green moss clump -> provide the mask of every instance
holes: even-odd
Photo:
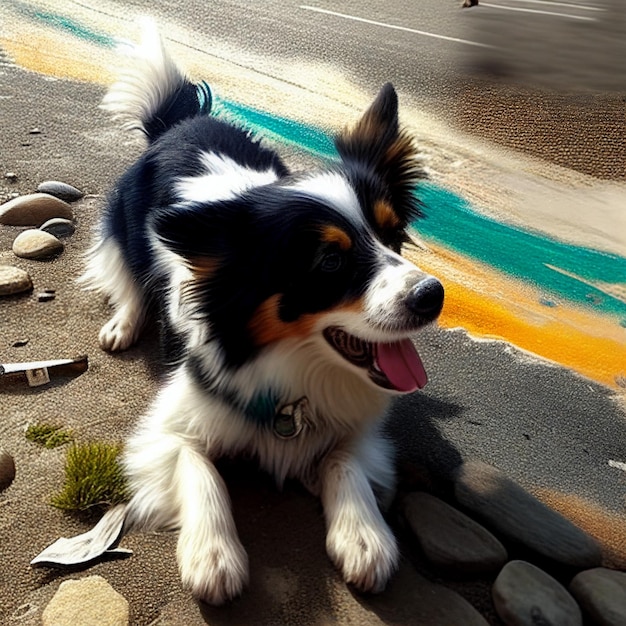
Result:
[[[48,423],[41,424],[32,424],[27,427],[25,434],[27,439],[48,449],[52,449],[70,442],[74,439],[70,431],[63,430],[60,426],[56,426]]]
[[[69,511],[85,511],[95,508],[105,508],[126,501],[128,497],[127,483],[119,460],[122,445],[97,442],[92,442],[85,444],[76,444],[68,449],[65,466],[65,482],[62,490],[51,498],[51,504],[58,508]]]

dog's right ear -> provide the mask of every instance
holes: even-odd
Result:
[[[382,87],[377,97],[354,126],[345,130],[334,140],[337,150],[357,186],[369,186],[372,173],[384,186],[384,191],[378,200],[385,204],[385,212],[403,229],[414,219],[420,216],[419,203],[415,195],[417,183],[426,177],[421,165],[418,151],[411,136],[399,126],[398,113],[398,97],[393,86],[388,83]]]
[[[359,120],[353,127],[345,130],[336,138],[336,146],[341,157],[345,160],[361,161],[370,165],[376,165],[386,160],[385,154],[398,138],[399,131],[398,116],[398,100],[396,92],[392,84],[387,82],[382,88],[378,95]]]

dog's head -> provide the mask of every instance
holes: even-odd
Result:
[[[399,255],[409,224],[420,214],[414,186],[423,175],[410,137],[399,129],[396,92],[387,84],[357,124],[335,139],[341,161],[324,171],[279,179],[272,183],[248,188],[217,202],[174,208],[158,218],[155,226],[165,246],[183,258],[193,277],[183,288],[183,298],[192,303],[197,320],[207,325],[210,340],[219,342],[227,366],[239,367],[283,342],[316,341],[329,357],[376,387],[401,394],[424,386],[427,375],[409,337],[439,315],[443,301],[442,285]]]

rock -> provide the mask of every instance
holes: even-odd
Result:
[[[626,622],[626,573],[602,568],[595,568],[578,573],[571,582],[569,587],[570,591],[591,621],[598,626],[624,626]]]
[[[129,622],[129,606],[127,600],[110,586],[108,582],[100,576],[95,575],[78,580],[67,580],[61,583],[57,592],[43,611],[42,620],[42,626],[108,626],[126,626]]]
[[[496,579],[492,588],[492,596],[496,611],[507,626],[582,626],[583,622],[581,611],[574,599],[560,583],[543,571],[527,562],[515,560],[506,564]]]
[[[42,183],[37,187],[37,191],[40,192],[52,195],[66,202],[73,202],[81,199],[84,195],[84,193],[71,185],[58,181],[49,180]]]
[[[18,226],[39,226],[51,218],[58,217],[66,219],[72,219],[72,209],[68,203],[49,194],[43,193],[36,193],[16,197],[0,206],[0,224]]]
[[[75,231],[75,226],[70,220],[62,218],[52,218],[40,226],[40,230],[47,232],[58,238],[72,235]]]
[[[5,173],[5,177],[8,181],[12,182],[16,181],[18,177],[16,173],[12,172],[7,172]]]
[[[456,574],[478,574],[499,571],[508,559],[506,549],[490,532],[464,514],[428,493],[416,492],[408,495],[403,502],[404,515],[415,535],[422,550],[430,562],[441,570]]]
[[[26,291],[30,291],[33,287],[32,281],[29,275],[25,270],[12,266],[4,265],[0,265],[0,296],[18,294]]]
[[[0,450],[0,491],[3,491],[11,485],[15,477],[16,472],[14,460],[10,454],[4,450]]]
[[[35,259],[42,259],[51,257],[61,253],[64,248],[63,243],[58,240],[54,235],[37,229],[28,229],[19,234],[13,242],[13,251],[15,255],[22,258]]]
[[[600,546],[592,537],[558,513],[541,502],[495,468],[478,461],[469,461],[462,464],[455,470],[454,483],[455,498],[464,507],[479,517],[487,526],[503,536],[532,550],[537,554],[563,565],[578,569],[587,569],[600,566],[602,558]]]

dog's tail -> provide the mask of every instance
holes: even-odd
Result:
[[[203,81],[195,85],[176,65],[165,49],[156,25],[152,20],[145,19],[141,21],[142,35],[140,44],[131,48],[129,52],[130,67],[125,70],[111,87],[103,99],[100,107],[112,113],[115,119],[120,121],[125,129],[140,129],[152,143],[165,131],[184,119],[197,115],[210,113],[212,102],[212,95],[209,85]]]

